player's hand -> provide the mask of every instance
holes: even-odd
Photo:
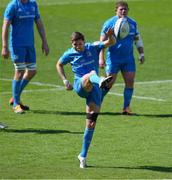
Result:
[[[100,68],[104,68],[105,66],[105,61],[102,59],[100,59],[99,62],[99,66]]]
[[[108,36],[110,36],[114,35],[114,31],[113,28],[109,28],[105,34]]]
[[[66,90],[71,91],[69,90],[73,90],[73,86],[69,83],[70,84],[66,85]]]
[[[42,51],[44,55],[45,53],[46,57],[49,53],[49,47],[47,43],[45,42],[43,42],[42,47]]]
[[[2,49],[1,54],[3,58],[8,59],[9,57],[9,51],[7,47],[2,47]]]
[[[66,90],[73,90],[73,87],[67,79],[63,80],[63,82],[65,86]]]
[[[140,55],[139,58],[140,64],[144,64],[145,60],[145,59],[144,55]]]

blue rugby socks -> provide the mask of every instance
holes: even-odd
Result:
[[[24,79],[20,80],[13,80],[12,83],[12,92],[14,101],[13,106],[14,107],[20,103],[20,96],[23,90],[29,82],[28,80]]]
[[[12,83],[12,92],[14,100],[13,107],[14,107],[19,104],[20,100],[20,94],[19,96],[20,86],[21,80],[13,80]]]
[[[19,95],[21,95],[21,94],[23,90],[27,85],[29,82],[29,80],[23,79],[22,78],[20,85]]]
[[[85,128],[85,130],[83,138],[82,149],[80,155],[82,157],[86,157],[87,155],[88,150],[93,136],[94,130],[94,128]]]
[[[124,91],[124,108],[122,109],[127,109],[125,108],[129,107],[132,97],[133,93],[133,88],[125,88]]]

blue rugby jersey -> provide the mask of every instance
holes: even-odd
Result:
[[[38,9],[37,4],[35,0],[28,0],[28,2],[26,3],[21,3],[21,1],[19,0],[12,0],[8,5],[4,13],[4,18],[5,20],[9,20],[11,21],[10,36],[10,46],[33,46],[34,44],[34,21],[38,20],[40,17],[40,15]]]
[[[134,61],[133,51],[133,47],[134,37],[139,34],[137,27],[137,23],[132,19],[128,17],[127,16],[128,23],[129,21],[130,30],[129,34],[126,38],[119,40],[119,38],[116,44],[111,46],[112,47],[107,48],[106,63],[109,64],[113,64],[113,62],[118,63],[126,62],[130,62]],[[106,21],[103,26],[101,31],[101,35],[105,35],[105,32],[110,28],[114,28],[114,26],[118,18],[118,16],[114,16]]]
[[[77,51],[73,48],[71,48],[64,52],[64,54],[60,57],[59,61],[64,65],[68,63],[70,63],[72,66],[72,70],[75,76],[75,78],[79,77],[79,78],[88,73],[90,73],[90,71],[94,70],[98,73],[99,64],[98,66],[99,56],[100,50],[104,48],[104,44],[103,42],[99,42],[94,44],[88,43],[85,44],[85,49],[83,52],[79,52]]]

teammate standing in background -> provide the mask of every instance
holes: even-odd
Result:
[[[110,27],[114,27],[115,23],[117,19],[123,17],[127,18],[128,24],[129,22],[130,30],[129,35],[123,39],[118,39],[117,43],[107,49],[106,59],[105,63],[104,56],[104,51],[103,49],[100,53],[99,61],[99,65],[102,69],[106,64],[106,75],[109,76],[109,75],[113,76],[113,80],[109,87],[109,89],[106,89],[103,93],[103,99],[106,94],[107,94],[109,90],[115,82],[117,77],[118,72],[121,71],[125,84],[124,93],[123,91],[124,97],[123,114],[126,115],[130,115],[134,114],[131,111],[130,107],[130,103],[132,98],[134,87],[134,83],[136,67],[133,53],[133,44],[135,44],[137,49],[139,53],[139,56],[140,64],[143,64],[145,60],[144,55],[144,51],[142,39],[138,30],[137,24],[136,21],[127,16],[129,10],[128,3],[124,1],[117,1],[116,4],[115,9],[116,15],[112,17],[106,21],[105,22],[102,28],[100,38],[101,42],[107,38],[105,33]]]
[[[59,74],[67,90],[71,90],[74,88],[75,92],[81,97],[86,99],[86,126],[83,139],[82,148],[81,152],[78,156],[80,163],[80,168],[86,168],[86,163],[87,153],[91,142],[95,127],[97,118],[100,111],[101,103],[102,91],[101,89],[107,87],[109,82],[113,79],[110,75],[105,78],[100,78],[98,75],[98,68],[99,54],[101,49],[108,47],[116,42],[116,41],[113,35],[113,30],[109,29],[106,33],[107,36],[107,40],[103,42],[96,42],[92,44],[90,43],[85,43],[85,39],[83,34],[79,32],[73,32],[71,38],[72,48],[68,49],[60,58],[57,63],[56,67]],[[74,75],[74,85],[72,86],[67,79],[65,74],[64,67],[67,63],[71,64]]]
[[[42,41],[42,51],[45,55],[49,55],[49,48],[47,42],[43,24],[40,17],[37,4],[35,0],[12,0],[7,6],[4,15],[4,20],[2,28],[2,49],[1,53],[2,57],[7,58],[9,57],[9,51],[10,49],[11,58],[14,64],[15,72],[14,77],[12,83],[12,93],[13,97],[10,100],[10,104],[13,104],[13,108],[15,113],[20,113],[20,114],[24,112],[24,110],[29,110],[29,107],[22,104],[20,98],[22,92],[29,82],[36,74],[36,54],[34,44],[34,21],[36,24],[36,26]],[[10,44],[8,46],[8,32],[10,26],[10,36],[9,40]]]

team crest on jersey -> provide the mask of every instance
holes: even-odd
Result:
[[[92,55],[90,51],[87,51],[86,53],[88,57],[91,57]]]

